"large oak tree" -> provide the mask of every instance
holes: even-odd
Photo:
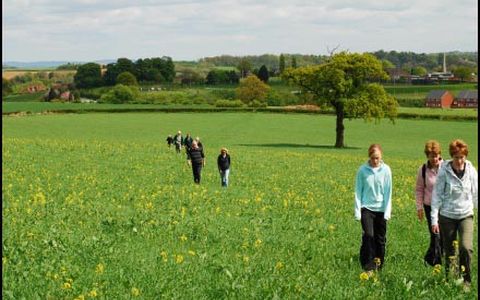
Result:
[[[320,65],[308,66],[295,69],[291,68],[285,70],[282,77],[292,83],[300,87],[304,93],[309,93],[318,104],[333,107],[336,115],[336,138],[335,147],[344,148],[344,118],[363,118],[367,121],[375,120],[379,121],[383,118],[387,117],[393,122],[397,114],[397,101],[385,91],[382,85],[375,83],[388,79],[388,74],[382,69],[382,62],[372,55],[367,53],[361,54],[355,53],[341,52],[330,57],[328,61]]]

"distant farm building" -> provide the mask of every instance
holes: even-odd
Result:
[[[68,84],[53,84],[48,91],[44,96],[44,100],[47,101],[51,101],[55,99],[58,99],[64,101],[74,101],[75,99],[74,95],[73,94],[70,90]]]
[[[453,102],[451,106],[453,108],[478,108],[478,91],[476,90],[464,90],[459,92],[459,94],[455,97]]]
[[[20,93],[34,93],[44,91],[47,89],[43,83],[31,83],[27,84],[23,84],[19,89]]]
[[[426,107],[439,108],[450,108],[454,100],[454,96],[451,92],[444,90],[433,90],[428,94],[425,101],[425,105]]]

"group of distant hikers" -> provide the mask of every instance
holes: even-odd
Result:
[[[199,137],[193,138],[188,132],[184,138],[180,130],[173,136],[169,134],[166,140],[169,148],[171,148],[173,144],[178,155],[182,152],[182,148],[185,148],[185,152],[187,156],[187,162],[192,168],[193,176],[195,184],[200,184],[202,168],[205,166],[205,157],[203,144],[201,142]],[[221,180],[221,184],[223,187],[227,187],[230,170],[230,156],[226,147],[221,147],[219,156],[217,158],[217,166]]]

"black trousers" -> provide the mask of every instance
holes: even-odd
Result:
[[[431,223],[431,206],[427,205],[424,204],[423,206],[424,208],[425,216],[427,220],[430,237],[429,250],[432,252],[435,246],[435,240],[437,237],[437,235],[432,232]],[[440,245],[442,245],[442,241],[441,236],[440,234]]]
[[[199,184],[201,179],[201,176],[202,164],[192,164],[192,168],[194,180],[195,183]]]
[[[362,207],[361,212],[361,223],[363,232],[362,239],[362,244],[360,250],[360,261],[363,269],[367,271],[373,270],[377,268],[375,261],[375,258],[379,258],[380,262],[379,269],[383,266],[385,255],[386,235],[387,223],[384,217],[384,212],[374,212]]]

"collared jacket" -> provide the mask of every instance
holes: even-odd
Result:
[[[221,154],[220,154],[217,159],[217,165],[219,170],[224,171],[229,169],[231,161],[230,156],[229,154],[226,154],[225,157]]]
[[[438,169],[436,170],[428,168],[428,161],[426,164],[427,166],[425,170],[425,179],[423,178],[422,173],[422,169],[423,165],[418,169],[415,190],[416,202],[416,206],[417,210],[423,210],[423,204],[430,206],[431,205],[432,193],[434,185],[436,181],[437,176],[443,162],[443,160],[440,160]]]
[[[438,214],[448,218],[459,220],[473,215],[473,208],[478,206],[478,175],[476,170],[470,161],[466,160],[465,163],[465,173],[461,179],[457,177],[452,168],[452,161],[450,160],[443,163],[442,167],[439,171],[432,195],[431,211],[432,221],[432,225],[438,225]]]
[[[390,219],[391,213],[392,180],[392,175],[390,167],[381,161],[379,168],[372,168],[368,161],[360,167],[356,175],[355,194],[355,218],[360,221],[361,217],[361,208],[365,207],[367,209],[371,211],[384,213],[384,219],[386,220]]]

